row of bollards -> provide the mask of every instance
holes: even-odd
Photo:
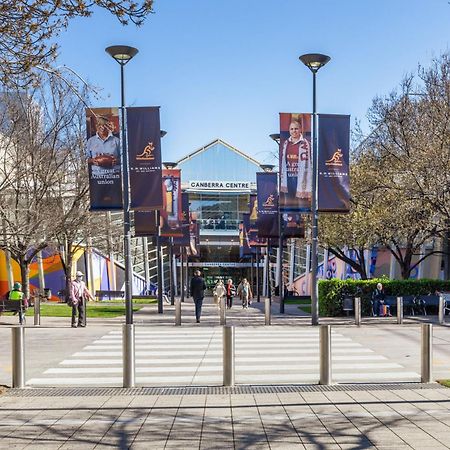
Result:
[[[12,327],[12,388],[25,388],[25,327]],[[319,371],[319,385],[332,385],[332,350],[331,325],[321,325],[319,329],[320,346],[319,357],[320,364]],[[223,386],[234,386],[235,382],[235,326],[223,326]],[[133,387],[135,383],[135,360],[130,356],[134,354],[135,339],[134,326],[126,323],[123,327],[123,383],[124,387]],[[421,324],[421,382],[426,383],[432,382],[433,341],[432,324]]]
[[[355,325],[360,326],[361,324],[362,311],[361,306],[361,297],[355,297],[354,302],[355,321]],[[438,323],[441,324],[445,324],[445,301],[443,296],[439,296]],[[403,324],[404,313],[403,302],[403,297],[397,297],[397,324]]]

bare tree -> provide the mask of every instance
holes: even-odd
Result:
[[[19,81],[25,84],[33,79],[33,70],[39,67],[48,67],[52,60],[56,55],[57,48],[55,44],[51,44],[52,40],[64,29],[68,26],[70,19],[78,17],[90,17],[97,8],[105,9],[113,14],[124,25],[130,22],[140,25],[148,14],[152,12],[153,0],[144,0],[137,2],[130,0],[117,1],[113,0],[94,0],[87,3],[81,0],[63,0],[59,1],[39,0],[22,1],[18,0],[3,0],[0,4],[0,82],[6,84]]]

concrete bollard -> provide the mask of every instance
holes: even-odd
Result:
[[[14,327],[10,330],[12,330],[12,388],[24,388],[25,386],[25,329],[21,326],[18,327]]]
[[[445,314],[444,305],[445,303],[444,298],[443,296],[439,296],[439,305],[438,316],[438,320],[439,324],[444,324],[445,322]]]
[[[269,298],[265,298],[265,325],[271,325],[271,299]]]
[[[397,324],[402,324],[403,322],[403,313],[404,315],[403,308],[403,297],[399,296],[398,298],[397,296]]]
[[[181,326],[181,298],[177,297],[176,299],[175,297],[175,326]]]
[[[221,297],[220,300],[219,308],[220,320],[220,325],[226,325],[226,299],[225,297]]]
[[[123,351],[123,388],[130,388],[135,387],[135,330],[133,324],[124,324],[122,329]]]
[[[422,324],[421,327],[421,383],[432,383],[432,373],[433,351],[433,346],[432,348],[433,341],[432,324]]]
[[[331,325],[321,325],[319,330],[320,336],[320,374],[319,385],[328,385],[332,384],[332,378],[331,355]]]
[[[40,296],[36,296],[34,302],[34,325],[36,326],[40,326]]]
[[[223,386],[233,387],[235,384],[235,330],[234,326],[224,326],[223,329]]]
[[[355,325],[360,326],[361,326],[361,298],[359,297],[355,297],[354,302],[355,321]]]

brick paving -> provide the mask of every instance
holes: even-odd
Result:
[[[279,393],[176,395],[107,395],[46,397],[42,392],[36,396],[18,396],[7,393],[0,397],[0,448],[85,449],[112,449],[313,449],[450,449],[450,389],[394,389],[354,390],[350,389],[341,391]]]

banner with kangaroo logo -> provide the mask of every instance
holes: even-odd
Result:
[[[161,153],[161,137],[159,107],[131,107],[126,109],[127,113],[128,150],[130,185],[130,208],[144,211],[162,209],[163,207]]]

